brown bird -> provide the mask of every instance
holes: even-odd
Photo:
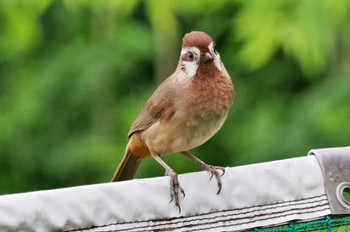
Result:
[[[224,175],[224,168],[208,165],[190,154],[187,151],[203,144],[219,130],[227,117],[229,108],[232,104],[233,86],[231,79],[222,62],[219,53],[215,50],[212,38],[204,32],[194,31],[184,35],[180,58],[175,72],[160,85],[146,103],[131,127],[128,134],[129,139],[124,156],[111,181],[119,181],[132,179],[140,162],[146,157],[151,156],[165,169],[165,173],[170,177],[170,183],[171,201],[174,200],[176,206],[181,210],[179,202],[179,191],[185,196],[184,190],[179,183],[177,173],[161,159],[161,154],[166,154],[180,152],[188,158],[199,165],[202,169],[211,173],[211,178],[215,177],[218,184],[218,194],[221,190],[222,185],[220,176]],[[218,170],[222,171],[221,175]]]

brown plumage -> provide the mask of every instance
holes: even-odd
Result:
[[[186,151],[201,145],[214,135],[220,128],[225,120],[232,102],[233,92],[233,84],[220,59],[219,54],[213,49],[213,42],[210,36],[203,32],[194,31],[184,35],[181,54],[177,68],[174,73],[159,86],[148,100],[129,130],[128,136],[129,140],[124,156],[111,181],[118,181],[132,178],[141,160],[147,156],[151,156],[164,167],[171,180],[171,195],[180,211],[178,193],[184,192],[179,183],[175,172],[161,159],[160,154],[166,154],[180,152],[199,165],[204,170],[211,172],[218,182],[219,193],[221,189],[221,178],[218,170],[224,171],[224,169],[207,165]]]
[[[192,31],[194,32],[187,33],[183,38],[183,42],[182,47],[196,47],[202,51],[208,51],[209,44],[213,42],[212,38],[207,34],[203,32],[199,31]]]

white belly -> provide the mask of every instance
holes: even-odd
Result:
[[[202,121],[195,123],[189,121],[185,121],[183,116],[175,114],[170,120],[165,123],[158,122],[154,123],[151,127],[147,128],[142,134],[143,139],[147,145],[154,153],[159,154],[164,154],[185,151],[192,149],[201,145],[211,138],[222,126],[227,116],[221,117],[214,120],[208,121]]]

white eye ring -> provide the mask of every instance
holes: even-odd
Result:
[[[182,56],[182,61],[185,61],[190,62],[194,60],[195,56],[193,53],[194,52],[189,51],[183,55]]]

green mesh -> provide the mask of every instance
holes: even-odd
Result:
[[[331,217],[327,216],[326,218],[308,222],[291,222],[287,225],[275,227],[265,228],[256,228],[248,231],[253,232],[291,232],[310,231],[314,231],[341,232],[350,232],[350,218],[349,216],[345,217]]]

